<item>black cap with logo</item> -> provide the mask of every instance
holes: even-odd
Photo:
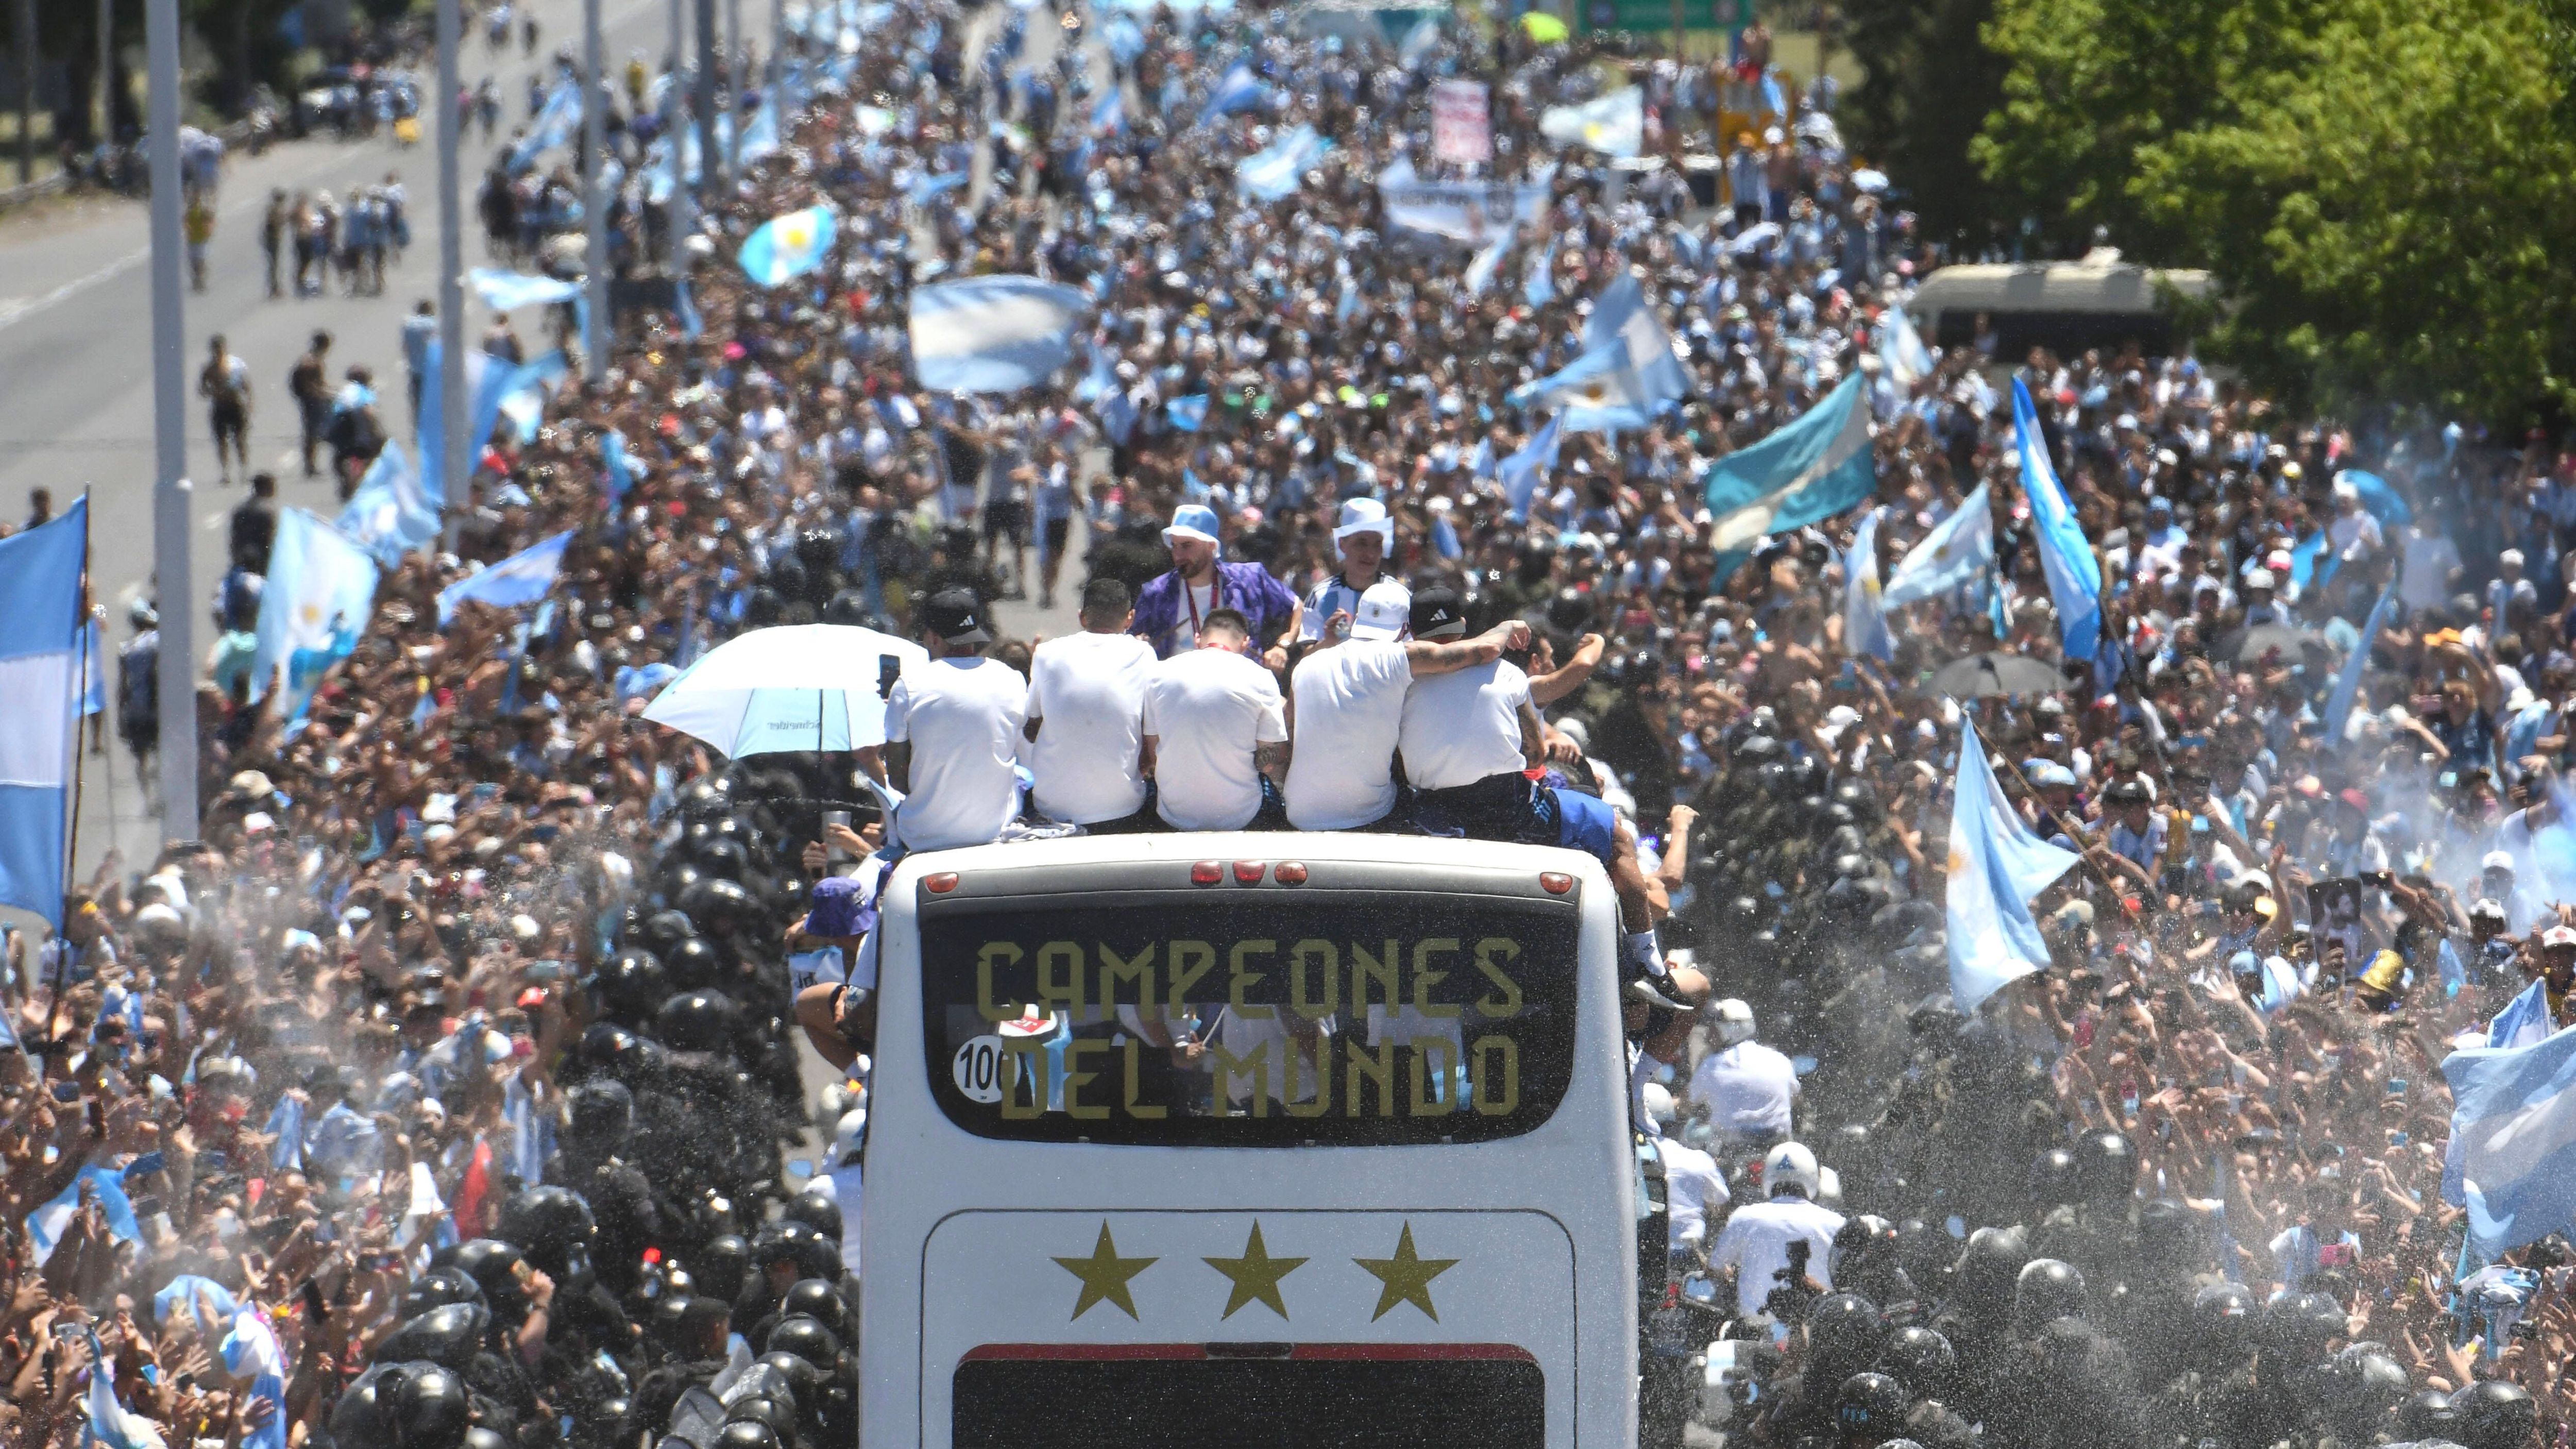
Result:
[[[972,591],[962,588],[950,588],[931,595],[922,606],[921,618],[924,630],[949,644],[989,643],[992,637],[986,628],[981,605]]]
[[[1410,632],[1417,640],[1464,634],[1466,627],[1466,611],[1461,597],[1453,588],[1436,586],[1413,593],[1410,610]]]

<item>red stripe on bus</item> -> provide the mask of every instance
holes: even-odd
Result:
[[[1301,1360],[1364,1360],[1387,1361],[1460,1360],[1506,1360],[1536,1363],[1535,1355],[1516,1345],[1488,1343],[1396,1343],[1392,1344],[1326,1343],[1294,1345],[1290,1357]]]

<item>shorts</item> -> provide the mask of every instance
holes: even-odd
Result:
[[[1043,518],[1038,525],[1038,545],[1042,557],[1059,558],[1064,557],[1072,520],[1070,516],[1060,515]]]
[[[1024,546],[1028,541],[1028,509],[1025,501],[1005,499],[990,501],[983,510],[983,535],[988,540],[1005,541]]]
[[[1533,803],[1535,792],[1527,776],[1519,772],[1503,772],[1463,786],[1417,791],[1417,821],[1427,833],[1506,842],[1528,840],[1534,830]]]
[[[247,409],[238,402],[217,402],[210,406],[210,423],[213,434],[219,446],[226,441],[245,438],[247,430]]]
[[[1540,813],[1554,815],[1557,827],[1555,843],[1561,847],[1586,851],[1609,866],[1616,852],[1616,815],[1612,808],[1598,797],[1569,789],[1547,789],[1533,792]]]

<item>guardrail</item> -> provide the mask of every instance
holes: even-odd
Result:
[[[59,169],[51,175],[32,182],[0,188],[0,214],[50,196],[74,189],[74,178],[69,171]],[[252,132],[247,120],[231,123],[215,133],[230,148],[247,140]]]

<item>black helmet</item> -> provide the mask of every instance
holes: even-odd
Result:
[[[1893,1263],[1896,1245],[1894,1226],[1883,1218],[1863,1214],[1849,1217],[1833,1236],[1828,1261],[1830,1276],[1837,1280],[1849,1280],[1857,1273]]]
[[[667,952],[666,969],[675,988],[689,990],[713,988],[723,976],[723,959],[712,943],[704,938],[692,937],[677,943]]]
[[[782,1298],[780,1310],[783,1315],[805,1315],[818,1321],[845,1339],[848,1331],[848,1312],[846,1302],[831,1282],[818,1278],[801,1279],[791,1286]]]
[[[474,1281],[482,1291],[484,1301],[498,1314],[514,1316],[527,1300],[516,1275],[524,1254],[515,1244],[489,1238],[477,1238],[445,1251],[446,1264],[457,1268]]]
[[[1937,1398],[1948,1391],[1958,1365],[1955,1350],[1947,1337],[1932,1328],[1909,1325],[1894,1332],[1882,1348],[1878,1360],[1878,1370],[1896,1379],[1917,1397]]]
[[[378,1401],[392,1430],[392,1442],[399,1449],[461,1449],[470,1423],[471,1407],[465,1382],[453,1371],[433,1362],[405,1363],[379,1383]]]
[[[375,1362],[389,1364],[423,1361],[439,1364],[461,1372],[485,1343],[493,1315],[479,1302],[454,1302],[402,1322],[374,1351]]]
[[[698,1285],[698,1291],[713,1294],[728,1301],[738,1298],[743,1288],[750,1262],[749,1244],[737,1234],[724,1234],[710,1240],[695,1252],[687,1255],[686,1262]]]
[[[378,1397],[387,1377],[396,1371],[392,1364],[380,1364],[369,1368],[343,1390],[329,1415],[328,1426],[334,1442],[353,1445],[390,1442],[391,1433],[387,1420],[387,1404]]]
[[[2031,1197],[2043,1209],[2077,1202],[2082,1195],[2079,1166],[2073,1152],[2064,1147],[2051,1147],[2040,1153],[2030,1171],[2029,1182]]]
[[[708,879],[739,883],[749,867],[748,854],[740,842],[729,837],[714,836],[697,848],[694,854],[703,876]]]
[[[1937,1401],[1928,1400],[1915,1406],[1906,1416],[1905,1429],[1911,1439],[1928,1449],[1972,1449],[1980,1442],[1975,1430],[1962,1416]]]
[[[2252,1348],[2257,1301],[2245,1287],[2230,1283],[2206,1287],[2195,1296],[2190,1317],[2192,1343],[2213,1363],[2239,1359]]]
[[[2026,1240],[2021,1228],[1979,1227],[1970,1234],[1954,1274],[1957,1298],[1971,1315],[1989,1320],[2002,1318],[2012,1307],[2018,1275],[2030,1258]]]
[[[804,1358],[784,1350],[775,1350],[764,1353],[757,1361],[782,1378],[799,1407],[819,1402],[824,1373]]]
[[[624,1084],[611,1079],[600,1078],[580,1084],[565,1095],[569,1114],[568,1135],[572,1140],[611,1149],[624,1140],[632,1128],[633,1094]]]
[[[656,1036],[673,1051],[719,1053],[728,1050],[733,1037],[735,1018],[734,1003],[723,993],[711,990],[697,990],[678,995],[663,1003],[656,1019]]]
[[[595,1071],[605,1072],[614,1068],[632,1052],[637,1039],[631,1031],[614,1023],[598,1022],[585,1029],[580,1044],[580,1057],[583,1063]]]
[[[2315,1365],[2325,1358],[2330,1341],[2347,1333],[2348,1319],[2342,1308],[2331,1298],[2319,1293],[2289,1294],[2267,1305],[2262,1322],[2265,1348],[2294,1368]]]
[[[1899,1221],[1895,1229],[1899,1262],[1913,1282],[1921,1291],[1934,1292],[1951,1269],[1952,1255],[1941,1230],[1918,1217]]]
[[[599,971],[596,984],[606,1012],[624,1022],[648,1021],[669,993],[667,974],[661,960],[651,952],[632,948],[620,952]]]
[[[2126,1201],[2134,1193],[2139,1163],[2135,1148],[2123,1133],[2108,1129],[2090,1133],[2079,1140],[2077,1154],[2080,1187],[2085,1201],[2099,1205],[2115,1205]]]
[[[837,1334],[817,1320],[800,1314],[783,1318],[771,1328],[763,1346],[766,1351],[792,1353],[828,1374],[836,1369],[842,1346]]]
[[[400,1320],[409,1320],[446,1305],[465,1303],[480,1305],[484,1302],[481,1289],[469,1276],[452,1267],[431,1270],[412,1282],[402,1296],[397,1310]]]
[[[690,917],[684,912],[676,910],[663,910],[650,915],[640,924],[639,933],[646,945],[653,951],[665,954],[679,942],[694,937],[697,933]]]
[[[2405,1399],[2410,1384],[2406,1371],[2385,1353],[2367,1352],[2357,1355],[2339,1355],[2332,1367],[2328,1412],[2339,1438],[2351,1443],[2371,1443],[2380,1429],[2386,1426],[2393,1410]]]
[[[2415,1394],[2400,1405],[2396,1413],[2397,1434],[2407,1441],[2448,1440],[2454,1431],[2456,1416],[2450,1405],[2450,1396],[2438,1389],[2427,1388]]]
[[[677,898],[694,919],[705,922],[711,930],[758,925],[763,914],[756,899],[739,883],[702,869],[698,880],[683,889]]]
[[[2467,1449],[2523,1449],[2532,1442],[2537,1422],[2537,1406],[2526,1390],[2508,1381],[2490,1379],[2477,1382],[2454,1394],[2450,1400],[2458,1441]]]
[[[595,1223],[587,1203],[573,1191],[553,1184],[524,1189],[503,1206],[496,1228],[508,1240],[522,1245],[531,1264],[558,1278],[577,1275],[588,1268],[587,1250],[595,1235]]]
[[[767,1425],[785,1440],[791,1437],[796,1429],[796,1413],[793,1405],[765,1395],[755,1394],[736,1399],[727,1408],[727,1422],[753,1422]]]
[[[2195,1226],[2188,1210],[2179,1202],[2170,1198],[2155,1198],[2139,1204],[2137,1216],[2139,1251],[2147,1263],[2159,1268],[2177,1268],[2192,1256]]]
[[[1822,1297],[1810,1308],[1807,1321],[1811,1359],[1820,1365],[1866,1365],[1874,1358],[1884,1331],[1884,1320],[1875,1304],[1855,1293],[1835,1292]]]
[[[2029,1337],[2049,1323],[2063,1317],[2082,1317],[2086,1307],[2086,1291],[2083,1276],[2075,1267],[2058,1259],[2040,1258],[2027,1263],[2016,1278],[2012,1327],[2017,1337]]]
[[[821,609],[820,622],[827,624],[857,626],[866,626],[870,617],[864,596],[859,590],[844,588],[834,593]]]
[[[755,1420],[732,1420],[721,1426],[712,1442],[711,1449],[781,1449],[784,1442],[776,1430],[766,1423]]]
[[[825,1236],[838,1241],[843,1235],[843,1217],[836,1199],[809,1188],[792,1199],[784,1208],[785,1217],[803,1222]]]
[[[1900,1423],[1912,1400],[1905,1387],[1889,1376],[1878,1372],[1860,1372],[1845,1379],[1837,1393],[1836,1419],[1844,1435],[1875,1438],[1893,1431]]]

